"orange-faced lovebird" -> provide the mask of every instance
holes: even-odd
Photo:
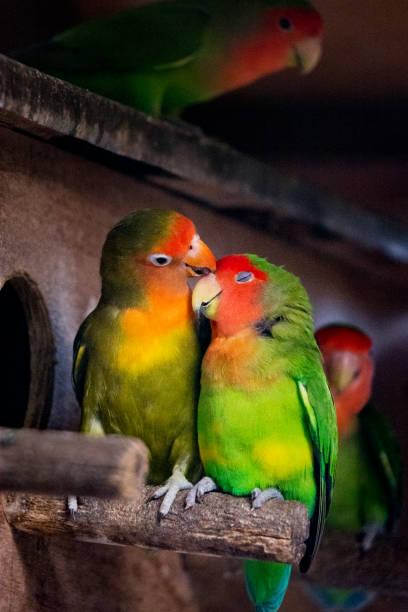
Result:
[[[316,338],[324,359],[324,367],[336,407],[339,437],[339,449],[336,484],[327,525],[336,529],[363,533],[362,547],[365,551],[371,546],[377,533],[391,529],[400,513],[402,501],[402,470],[397,443],[386,419],[370,403],[374,363],[370,353],[372,342],[366,334],[357,328],[342,324],[331,324],[316,331]],[[360,610],[373,598],[374,594],[359,590],[350,590],[338,588],[327,588],[314,586],[311,591],[322,607],[328,610]]]
[[[147,209],[134,212],[117,223],[108,234],[103,248],[100,268],[102,287],[99,303],[80,326],[74,344],[73,383],[82,411],[81,431],[91,434],[122,434],[141,438],[150,450],[150,468],[148,480],[152,484],[166,483],[156,492],[155,497],[164,495],[159,517],[167,514],[178,490],[190,487],[190,479],[197,478],[200,467],[196,436],[196,411],[198,398],[200,367],[202,354],[197,336],[187,277],[208,273],[215,268],[215,260],[210,250],[200,239],[191,220],[174,211]],[[75,503],[70,499],[70,509],[75,511]]]
[[[217,489],[236,495],[251,495],[253,508],[259,508],[267,499],[276,498],[301,501],[307,506],[311,520],[310,535],[300,569],[307,570],[317,549],[330,503],[337,451],[337,432],[335,411],[321,363],[321,357],[314,338],[310,304],[306,292],[297,277],[255,255],[231,255],[217,261],[217,271],[198,282],[193,293],[194,310],[203,314],[212,322],[212,339],[202,362],[201,389],[198,410],[198,435],[200,455],[206,476],[187,494],[186,506],[191,507],[204,493]],[[257,612],[273,612],[279,609],[288,585],[291,565],[250,560],[245,562],[247,589]]]
[[[48,73],[153,115],[178,115],[186,107],[251,83],[259,78],[291,66],[298,66],[307,72],[315,66],[321,53],[322,20],[307,0],[176,0],[145,5],[80,24],[65,32],[56,36],[48,43],[32,47],[13,54],[15,58]]]

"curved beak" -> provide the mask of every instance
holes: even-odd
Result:
[[[222,291],[221,287],[217,281],[215,274],[211,273],[197,283],[193,291],[192,300],[193,308],[197,317],[200,314],[204,314],[207,318],[215,320],[220,297]]]
[[[188,253],[184,260],[184,262],[187,268],[187,272],[188,276],[203,276],[215,271],[216,267],[216,261],[214,256],[209,248],[202,240],[197,240],[197,247],[192,254]]]
[[[303,73],[308,73],[312,71],[318,63],[322,54],[321,37],[316,36],[314,37],[310,37],[295,44],[291,51],[288,64],[289,66],[300,67]]]
[[[359,356],[354,353],[347,351],[336,351],[324,358],[324,366],[329,385],[333,393],[336,394],[342,393],[359,374],[361,369],[361,361]]]

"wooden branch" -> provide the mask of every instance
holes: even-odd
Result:
[[[383,536],[377,537],[372,548],[366,553],[361,553],[361,547],[354,534],[331,531],[325,534],[322,544],[310,570],[307,575],[308,579],[321,585],[334,586],[345,588],[361,588],[382,593],[386,595],[408,597],[408,541],[406,537],[390,536]]]
[[[408,231],[402,224],[379,216],[291,177],[284,177],[272,167],[242,154],[228,146],[206,137],[197,130],[149,117],[137,111],[29,68],[4,56],[0,56],[0,120],[7,124],[36,134],[44,138],[60,135],[71,136],[119,155],[155,166],[187,180],[212,186],[234,194],[239,200],[245,198],[262,204],[265,210],[311,225],[315,228],[345,238],[367,249],[381,252],[392,259],[408,263]]]
[[[6,494],[3,501],[6,518],[14,528],[36,534],[70,536],[76,539],[97,543],[137,546],[211,555],[234,556],[291,563],[298,563],[304,554],[309,525],[307,509],[302,503],[273,500],[266,503],[262,509],[255,512],[251,510],[249,499],[217,493],[208,494],[202,503],[188,510],[184,510],[185,494],[179,494],[168,516],[159,523],[157,519],[159,500],[146,503],[154,488],[146,486],[140,503],[124,503],[87,498],[80,500],[79,510],[75,520],[70,520],[64,499],[16,494]]]
[[[52,494],[92,495],[99,497],[124,497],[130,499],[137,499],[144,484],[148,467],[148,451],[143,442],[135,438],[116,436],[88,436],[75,432],[41,431],[30,429],[8,429],[0,428],[0,490]]]

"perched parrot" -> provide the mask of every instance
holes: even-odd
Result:
[[[372,544],[376,534],[385,530],[391,530],[400,514],[402,503],[402,469],[397,443],[386,419],[369,403],[374,366],[370,353],[371,339],[357,328],[339,324],[324,326],[316,332],[316,338],[324,359],[324,367],[336,407],[339,437],[339,451],[336,484],[327,524],[330,528],[363,533],[362,549],[367,550]],[[329,610],[361,610],[375,595],[364,591],[318,587],[314,586],[311,591],[322,606]]]
[[[247,85],[259,78],[289,66],[299,66],[307,73],[318,63],[321,52],[322,20],[307,0],[177,0],[172,2],[159,2],[120,12],[84,23],[56,36],[50,42],[11,54],[17,59],[41,70],[156,116],[162,115],[178,115],[186,106],[212,98],[228,91]]]
[[[74,342],[73,384],[82,412],[81,431],[91,434],[122,434],[141,438],[150,449],[149,483],[167,483],[156,492],[155,497],[165,496],[158,516],[166,515],[178,490],[190,487],[189,480],[199,476],[199,458],[196,435],[196,413],[199,389],[200,364],[202,356],[197,336],[187,277],[208,273],[215,268],[215,260],[210,250],[200,239],[191,220],[173,211],[147,209],[134,212],[117,223],[108,234],[103,248],[100,268],[102,287],[99,303],[81,325]]]
[[[320,354],[314,338],[310,304],[306,292],[297,277],[255,255],[231,255],[217,261],[217,271],[198,282],[193,292],[194,311],[204,314],[212,323],[212,339],[202,362],[201,389],[198,410],[198,436],[200,455],[206,476],[195,485],[186,498],[186,508],[191,507],[204,493],[218,489],[236,495],[251,495],[253,508],[259,508],[267,499],[276,498],[301,501],[307,506],[311,520],[311,528],[305,555],[301,562],[301,570],[307,570],[318,547],[330,503],[337,451],[337,435],[335,411],[322,367]],[[279,609],[289,581],[291,565],[252,561],[244,562],[248,592],[257,612],[272,612]]]

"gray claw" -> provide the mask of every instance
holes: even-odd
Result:
[[[259,509],[267,500],[272,499],[278,499],[283,500],[284,498],[280,491],[275,488],[270,488],[262,490],[258,488],[254,488],[251,493],[252,509]]]
[[[76,520],[76,516],[78,511],[78,501],[76,496],[68,496],[67,500],[68,512],[69,510],[71,520]]]
[[[217,490],[218,488],[216,484],[210,477],[206,476],[201,479],[189,492],[186,497],[185,504],[185,510],[193,506],[197,503],[201,503],[202,499],[206,493]]]
[[[159,522],[167,515],[177,495],[178,491],[186,489],[191,489],[193,485],[185,477],[181,472],[175,471],[168,479],[165,484],[155,491],[148,500],[157,499],[164,496],[164,498],[160,506],[158,516]]]

